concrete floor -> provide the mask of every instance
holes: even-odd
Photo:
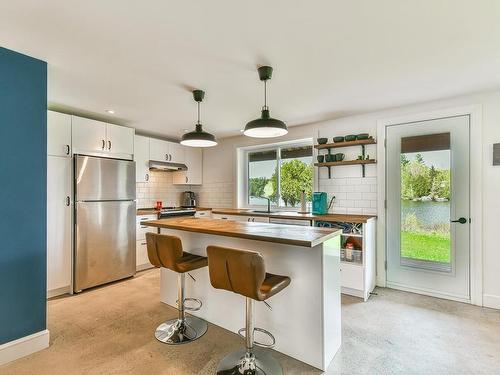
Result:
[[[51,344],[49,348],[0,368],[0,375],[21,374],[53,375],[84,374],[213,374],[219,360],[227,353],[241,347],[243,343],[237,336],[212,324],[206,335],[194,343],[183,346],[167,346],[156,341],[152,333],[161,321],[177,316],[175,310],[159,302],[159,271],[153,270],[141,273],[132,279],[82,293],[78,295],[51,300],[48,304],[48,326],[51,336]],[[327,374],[500,374],[500,312],[408,293],[379,288],[366,304],[352,297],[343,297],[343,346],[328,370]],[[321,372],[281,354],[273,353],[283,366],[286,374],[320,374]]]

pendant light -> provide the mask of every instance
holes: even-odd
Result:
[[[193,90],[193,99],[197,102],[198,110],[198,119],[194,131],[186,133],[182,136],[180,144],[187,146],[194,147],[209,147],[216,146],[217,142],[215,136],[207,132],[203,131],[201,122],[200,121],[200,104],[204,98],[205,92],[201,90]]]
[[[282,136],[288,133],[287,126],[283,121],[276,119],[270,117],[269,108],[267,105],[267,82],[272,76],[273,68],[269,66],[263,66],[258,68],[259,77],[261,81],[264,81],[264,106],[262,107],[261,118],[248,122],[245,127],[244,133],[246,136],[258,138],[270,138]]]

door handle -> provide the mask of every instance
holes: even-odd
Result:
[[[66,155],[69,155],[70,153],[70,146],[68,145],[66,145]]]
[[[145,176],[145,181],[149,181],[149,174],[146,173]]]
[[[70,198],[68,195],[66,198],[66,206],[70,206]]]
[[[108,149],[111,150],[112,145],[111,141],[108,141]]]
[[[467,219],[463,217],[461,217],[457,220],[451,220],[452,223],[458,223],[463,224],[467,223]]]
[[[105,141],[103,138],[102,143],[102,150],[106,149],[105,148]]]

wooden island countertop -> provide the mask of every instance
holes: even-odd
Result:
[[[300,227],[299,229],[295,226],[276,224],[253,222],[241,222],[237,221],[189,217],[191,218],[172,218],[148,221],[142,222],[141,225],[153,227],[216,235],[285,244],[306,247],[314,247],[336,236],[341,234],[342,230],[324,228],[310,227]]]

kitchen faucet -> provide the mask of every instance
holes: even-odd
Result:
[[[270,206],[270,202],[271,202],[270,198],[262,196],[252,196],[250,197],[257,198],[266,199],[267,201],[267,213],[269,214],[271,213]]]

